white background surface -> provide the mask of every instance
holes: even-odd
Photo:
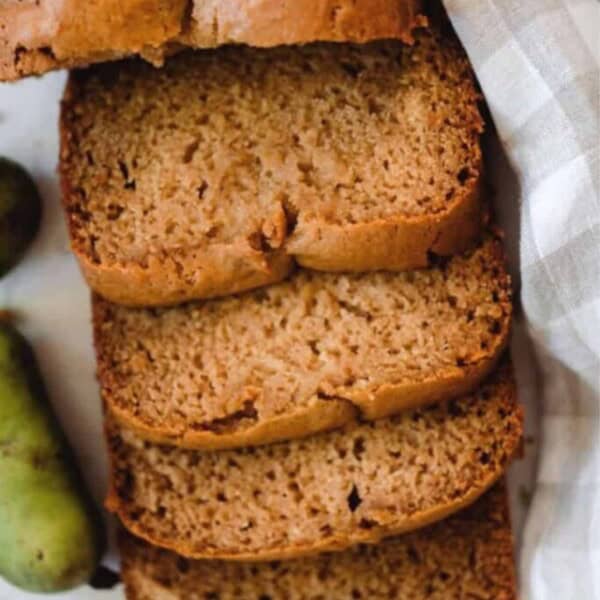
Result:
[[[17,312],[20,318],[18,326],[34,347],[51,399],[77,455],[84,476],[97,501],[101,503],[105,488],[107,472],[101,429],[101,409],[95,377],[89,308],[89,293],[83,282],[74,259],[69,252],[65,226],[61,208],[56,165],[58,157],[58,138],[57,123],[60,99],[65,78],[65,73],[52,73],[40,79],[30,79],[14,84],[0,84],[0,155],[8,156],[26,167],[35,179],[44,201],[44,211],[41,232],[23,261],[0,282],[0,306]],[[58,600],[82,600],[123,598],[122,591],[96,592],[88,588],[81,588],[73,593],[50,596]],[[0,600],[24,600],[41,596],[22,593],[0,581]]]
[[[496,182],[498,219],[506,233],[507,248],[520,280],[519,306],[527,316],[527,325],[539,368],[540,415],[538,421],[542,447],[534,494],[522,538],[520,566],[522,600],[600,600],[600,591],[600,345],[600,2],[595,0],[443,0],[449,15],[471,60],[503,143],[487,154],[489,171]]]

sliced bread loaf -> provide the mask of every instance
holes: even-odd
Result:
[[[505,364],[478,392],[457,400],[370,423],[354,424],[340,431],[257,448],[204,452],[157,445],[143,440],[108,417],[107,430],[112,469],[112,482],[107,505],[135,535],[193,558],[218,558],[236,560],[271,560],[342,549],[360,543],[376,543],[384,537],[412,530],[443,518],[474,501],[500,477],[519,445],[522,429],[522,414],[517,402],[512,374]]]
[[[421,14],[421,0],[279,0],[105,0],[85,3],[75,0],[3,0],[0,4],[0,81],[43,73],[58,68],[81,66],[137,53],[156,64],[161,64],[165,55],[181,46],[210,47],[230,43],[244,43],[255,46],[270,46],[318,41],[351,41],[362,42],[374,39],[395,38],[410,42],[412,28],[424,24],[425,18]]]
[[[422,30],[411,48],[390,41],[363,46],[322,44],[264,50],[238,47],[178,55],[158,70],[140,61],[115,63],[72,73],[64,98],[61,121],[62,141],[60,168],[73,248],[91,287],[111,301],[131,305],[159,305],[232,293],[280,280],[290,272],[295,258],[302,266],[332,271],[400,270],[426,266],[431,255],[450,255],[471,246],[480,231],[481,211],[478,195],[481,170],[479,139],[482,123],[477,106],[477,95],[468,61],[455,40]]]
[[[261,444],[298,437],[340,426],[359,417],[370,420],[394,414],[403,409],[445,400],[474,389],[494,366],[508,339],[511,317],[510,287],[499,242],[490,235],[478,249],[426,270],[404,273],[332,274],[301,270],[283,283],[238,296],[164,309],[136,309],[114,305],[95,297],[93,303],[95,341],[98,360],[98,374],[104,400],[117,420],[147,439],[193,448],[222,448]]]
[[[343,553],[325,554],[315,558],[269,563],[243,563],[188,560],[172,552],[162,550],[124,533],[120,537],[122,576],[129,600],[316,600],[468,600],[516,600],[516,583],[510,523],[505,487],[500,483],[469,508],[437,524],[375,546],[359,546]]]

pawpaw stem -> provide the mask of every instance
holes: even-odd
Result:
[[[13,323],[15,319],[15,315],[13,311],[8,310],[0,309],[0,323],[3,323],[8,324]]]

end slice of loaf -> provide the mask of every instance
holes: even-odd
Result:
[[[249,564],[220,561],[188,560],[172,552],[162,550],[125,533],[119,538],[123,576],[128,600],[204,600],[211,598],[222,600],[347,600],[352,599],[375,600],[460,600],[471,598],[481,600],[516,600],[516,581],[511,532],[506,493],[503,484],[498,484],[471,507],[437,524],[375,546],[361,546],[346,552],[283,562]]]
[[[479,248],[431,269],[404,273],[330,274],[301,270],[286,282],[239,296],[161,309],[136,309],[113,305],[97,297],[93,298],[94,330],[99,379],[105,403],[119,421],[148,439],[191,448],[222,448],[247,446],[300,437],[342,425],[358,418],[373,420],[410,408],[448,399],[473,390],[494,367],[508,340],[511,317],[510,284],[505,268],[500,242],[490,235]]]
[[[114,63],[71,74],[62,106],[60,171],[73,248],[91,287],[109,300],[126,305],[161,305],[237,292],[283,279],[297,262],[303,266],[330,271],[402,270],[426,266],[433,255],[450,255],[470,247],[479,234],[482,217],[479,188],[482,167],[479,140],[482,124],[470,65],[455,39],[422,30],[411,48],[392,41],[365,45],[321,44],[265,50],[238,47],[178,55],[158,70],[140,61]]]
[[[71,68],[137,54],[156,64],[161,64],[165,56],[182,46],[202,48],[240,42],[254,46],[271,46],[322,41],[363,42],[374,39],[395,38],[411,43],[413,29],[427,22],[421,12],[421,0],[289,0],[274,2],[270,0],[112,0],[84,4],[78,0],[28,0],[4,1],[0,5],[0,81],[12,80],[31,75],[37,75],[59,68]]]
[[[355,424],[337,432],[256,448],[207,452],[177,449],[146,442],[108,418],[107,430],[113,480],[106,506],[116,512],[128,530],[152,543],[194,558],[216,558],[234,560],[271,560],[344,549],[360,543],[370,543],[435,522],[472,503],[501,476],[520,443],[522,432],[522,413],[517,401],[511,370],[505,364],[478,392],[446,404],[409,412],[372,423]]]

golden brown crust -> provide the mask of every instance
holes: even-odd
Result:
[[[502,442],[502,449],[497,451],[504,456],[488,468],[482,477],[474,482],[463,492],[455,494],[449,502],[423,510],[418,510],[407,516],[400,517],[388,509],[373,512],[369,515],[375,519],[375,525],[368,529],[357,528],[348,534],[325,534],[320,540],[308,540],[286,547],[271,546],[252,552],[203,547],[171,537],[167,539],[156,534],[136,516],[134,509],[128,505],[129,499],[118,488],[116,470],[116,457],[109,451],[112,466],[108,493],[105,504],[107,509],[117,515],[128,530],[137,536],[155,545],[194,559],[218,559],[238,561],[262,561],[290,559],[326,552],[337,552],[359,544],[375,544],[388,537],[412,531],[441,520],[472,504],[501,477],[519,449],[522,435],[523,417],[522,408],[516,404],[516,391],[513,381],[507,391],[502,392],[500,412],[507,421]],[[498,378],[504,381],[512,377],[506,367],[501,367]],[[108,423],[106,432],[109,439],[113,434]]]
[[[215,431],[205,430],[186,429],[181,432],[149,425],[143,420],[116,406],[111,407],[111,413],[117,422],[130,429],[143,438],[156,443],[172,444],[181,447],[206,450],[220,450],[251,446],[255,446],[304,437],[338,428],[357,419],[358,411],[352,403],[344,400],[321,400],[315,397],[311,407],[292,414],[287,414],[263,421],[245,429],[230,433],[219,433]]]
[[[325,554],[315,558],[281,563],[252,564],[186,560],[174,553],[154,547],[121,530],[119,536],[122,572],[127,598],[134,600],[155,600],[159,598],[199,598],[217,592],[224,600],[242,595],[256,597],[267,592],[273,600],[285,598],[304,600],[325,597],[339,599],[353,595],[371,598],[376,590],[383,597],[405,599],[462,597],[471,591],[483,600],[516,600],[516,581],[511,528],[505,486],[501,483],[488,492],[471,507],[440,523],[373,547],[361,546],[340,554]]]
[[[268,47],[283,44],[300,44],[318,40],[364,42],[376,39],[400,39],[406,42],[412,42],[411,29],[426,24],[426,19],[420,14],[422,2],[418,1],[362,0],[312,0],[310,4],[293,0],[261,0],[250,2],[246,0],[197,0],[194,4],[189,32],[182,39],[194,46],[209,47],[232,42],[261,47]]]
[[[472,247],[480,234],[485,215],[480,197],[481,181],[481,153],[477,146],[479,168],[471,180],[471,185],[464,188],[465,192],[454,199],[445,211],[425,216],[397,217],[372,222],[340,225],[314,221],[298,227],[286,245],[286,249],[301,266],[324,271],[337,271],[408,270],[426,267],[432,254],[446,256],[460,253]]]
[[[294,263],[291,257],[280,251],[265,253],[254,250],[249,246],[233,245],[213,245],[200,251],[189,249],[178,251],[166,256],[148,256],[144,264],[133,262],[125,264],[119,263],[108,264],[95,262],[74,243],[73,248],[84,276],[90,287],[102,296],[118,304],[133,306],[150,306],[158,304],[177,304],[196,297],[208,298],[232,294],[281,281],[294,270]]]
[[[58,5],[50,0],[30,1],[22,2],[4,2],[0,8],[0,81],[8,81],[31,75],[38,75],[57,68],[70,68],[137,54],[157,64],[177,46],[210,47],[233,42],[262,46],[322,41],[364,41],[381,38],[396,38],[411,42],[411,30],[425,23],[420,0],[385,0],[353,2],[349,0],[312,0],[310,7],[304,2],[265,0],[250,2],[246,0],[211,1],[207,0],[105,0],[84,6],[77,0],[65,0]]]

